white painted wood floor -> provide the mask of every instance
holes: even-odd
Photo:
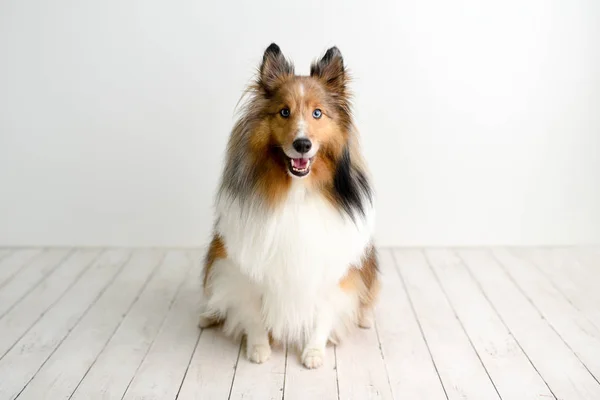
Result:
[[[269,362],[258,366],[245,360],[240,343],[233,343],[212,328],[201,332],[196,326],[201,252],[180,250],[10,249],[0,249],[0,399],[9,399],[287,399],[410,399],[506,399],[525,399],[599,400],[600,392],[600,248],[569,248],[380,250],[383,287],[373,330],[361,330],[337,348],[330,347],[325,365],[319,370],[304,370],[295,353],[276,348]]]

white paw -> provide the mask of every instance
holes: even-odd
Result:
[[[302,356],[302,361],[303,365],[307,368],[312,369],[318,368],[323,365],[324,358],[324,354],[323,350],[315,348],[308,348],[303,351]]]
[[[267,344],[254,344],[256,345],[248,346],[247,351],[247,357],[250,361],[258,364],[263,363],[269,359],[271,354],[271,347]]]

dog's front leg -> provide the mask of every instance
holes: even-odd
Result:
[[[308,342],[304,348],[301,356],[303,365],[307,368],[313,369],[322,366],[325,358],[325,350],[327,343],[333,324],[333,311],[328,307],[323,307],[317,314],[316,322]]]
[[[245,329],[246,333],[247,357],[250,361],[257,363],[262,363],[268,360],[271,354],[271,350],[268,333],[264,327],[260,319],[253,320],[247,320]]]

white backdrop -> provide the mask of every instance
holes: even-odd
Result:
[[[255,70],[264,49],[273,40],[296,62],[297,72],[307,74],[310,61],[335,43],[341,50],[355,78],[356,114],[378,193],[378,243],[383,245],[580,244],[600,242],[600,4],[597,0],[514,0],[502,1],[389,0],[377,2],[317,1],[284,2],[272,0],[244,2],[157,1],[78,1],[8,0],[0,2],[0,245],[148,245],[193,246],[205,244],[212,224],[212,200],[236,102]]]

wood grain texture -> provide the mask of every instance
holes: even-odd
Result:
[[[380,251],[380,265],[382,276],[381,298],[375,310],[375,318],[382,348],[382,352],[388,371],[393,395],[395,399],[445,399],[446,395],[430,353],[399,276],[391,250],[386,249]]]
[[[43,284],[38,286],[4,316],[0,320],[0,356],[5,354],[10,348],[15,343],[57,302],[72,285],[76,283],[99,255],[100,250],[80,250],[67,260],[56,272],[49,276]]]
[[[569,347],[551,327],[538,311],[518,289],[493,256],[489,250],[463,250],[458,253],[489,300],[546,382],[556,397],[560,399],[600,399],[600,385],[589,372]]]
[[[511,253],[528,261],[543,274],[571,305],[584,314],[596,327],[600,329],[600,291],[596,290],[597,284],[600,280],[600,255],[587,249],[553,248],[549,249],[523,248],[525,249],[510,249]]]
[[[286,353],[285,349],[275,346],[271,356],[267,361],[262,364],[256,364],[249,361],[245,356],[245,345],[244,343],[237,365],[236,371],[230,396],[230,400],[279,400],[283,399],[286,361]]]
[[[55,250],[49,250],[37,255],[13,277],[5,282],[0,289],[0,319],[8,312],[23,298],[49,275],[54,272],[69,255],[72,251],[60,249]]]
[[[192,252],[185,255],[192,265],[187,274],[183,285],[179,291],[177,297],[152,345],[132,380],[125,394],[124,399],[140,399],[151,400],[174,399],[177,395],[186,372],[192,354],[199,337],[200,331],[197,326],[198,311],[198,292],[199,282],[196,275],[200,258],[196,253]]]
[[[553,398],[552,394],[540,375],[492,307],[471,277],[462,262],[453,252],[446,250],[434,250],[425,252],[427,257],[439,283],[470,338],[473,345],[491,377],[503,400],[540,399]]]
[[[600,331],[587,317],[568,301],[550,280],[529,262],[513,254],[505,249],[495,249],[493,253],[502,266],[505,272],[527,299],[543,317],[551,328],[560,336],[563,341],[574,353],[595,378],[600,381]]]
[[[163,254],[155,251],[136,251],[108,287],[96,300],[85,315],[57,350],[38,372],[23,393],[24,398],[39,398],[43,394],[51,398],[62,398],[71,396],[107,342],[112,336],[147,283],[148,278],[155,269]]]
[[[47,360],[63,342],[66,337],[113,281],[130,255],[129,251],[121,250],[107,251],[74,287],[73,287],[20,339],[11,348],[0,360],[0,374],[3,378],[0,382],[0,399],[13,399],[19,394],[45,364]],[[61,367],[67,369],[72,361],[73,356],[78,353],[73,352],[66,358],[70,360]],[[85,350],[78,347],[77,351]]]
[[[393,399],[389,378],[385,363],[381,353],[379,340],[375,328],[367,330],[359,329],[350,337],[336,347],[336,354],[339,395],[340,400],[362,399],[383,400]]]
[[[248,362],[241,344],[223,336],[218,327],[202,330],[197,326],[202,287],[202,251],[192,250],[144,249],[0,249],[0,297],[4,314],[0,319],[0,400],[79,399],[175,400],[270,399],[285,400],[426,399],[518,399],[599,399],[600,321],[600,296],[596,286],[600,275],[600,249],[592,247],[571,248],[469,249],[380,249],[381,295],[374,312],[374,327],[368,330],[358,329],[337,347],[329,346],[323,367],[309,371],[302,366],[296,349],[273,348],[272,358],[262,366]]]
[[[302,364],[298,352],[291,349],[288,349],[285,379],[284,394],[285,400],[303,400],[308,398],[315,399],[337,399],[337,378],[335,362],[335,354],[333,346],[326,346],[324,365],[318,370],[312,370],[306,369]]]
[[[408,250],[394,252],[398,267],[406,285],[406,289],[411,300],[422,327],[424,336],[429,346],[447,395],[449,399],[498,399],[499,397],[486,369],[472,345],[470,339],[463,329],[452,308],[445,297],[422,252],[415,250]],[[456,364],[459,359],[461,364]]]
[[[75,400],[80,399],[93,399],[100,395],[104,398],[121,398],[145,357],[156,336],[189,269],[191,264],[185,253],[180,251],[170,251],[166,256],[157,269],[152,274],[127,314],[101,352],[79,385],[71,398]],[[150,264],[157,265],[153,260]]]
[[[240,343],[235,343],[222,335],[217,329],[211,328],[202,331],[185,375],[178,399],[203,400],[209,400],[228,399],[230,394],[240,352]]]
[[[41,249],[20,249],[9,252],[0,259],[0,289],[21,270],[20,269],[25,267],[35,256],[44,251]]]

